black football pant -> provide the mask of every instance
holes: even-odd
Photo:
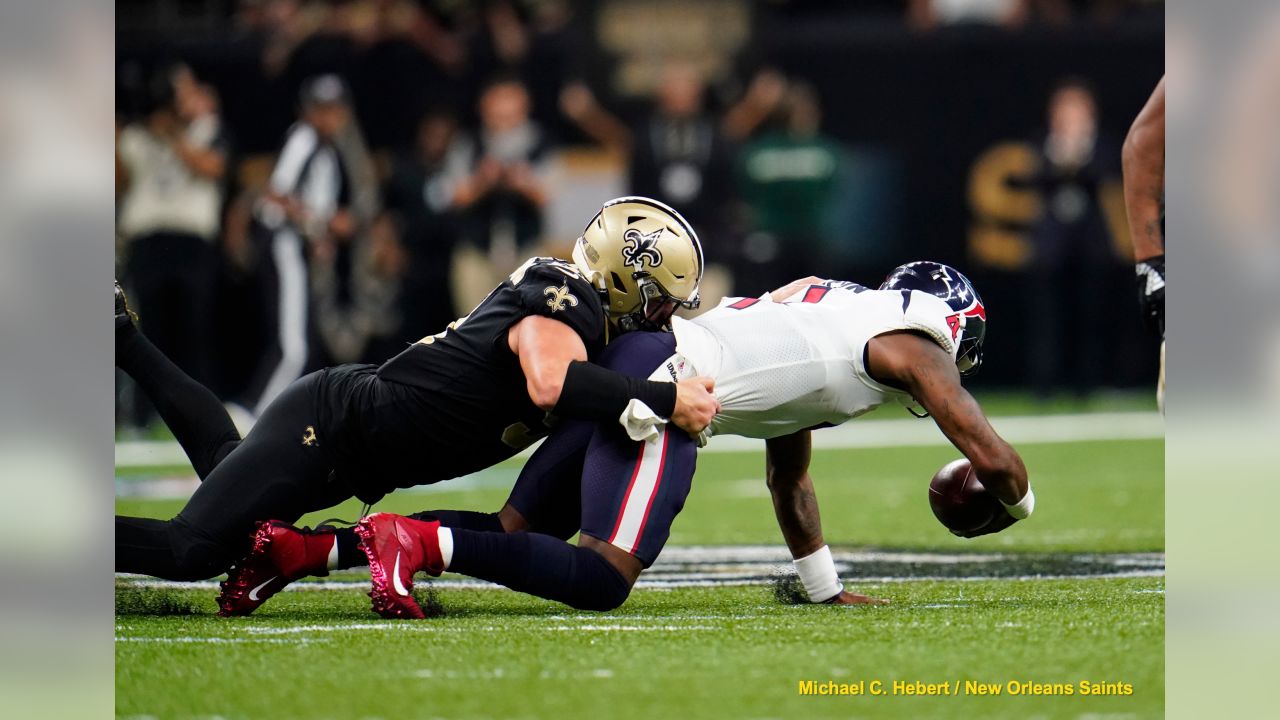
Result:
[[[247,437],[210,468],[202,483],[177,516],[170,520],[116,516],[116,571],[143,574],[171,580],[195,580],[211,578],[225,572],[231,564],[247,554],[257,520],[278,519],[293,523],[305,513],[333,506],[352,497],[352,492],[331,473],[334,463],[319,428],[316,405],[316,386],[322,375],[317,372],[295,381],[268,407]],[[184,444],[191,457],[209,456],[209,451],[196,448],[195,454]]]

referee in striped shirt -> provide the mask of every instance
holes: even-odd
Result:
[[[266,194],[255,209],[254,242],[257,253],[266,344],[246,392],[242,409],[255,419],[275,396],[307,370],[310,356],[310,306],[307,254],[330,251],[336,243],[348,241],[355,232],[355,220],[349,209],[349,179],[335,142],[350,122],[349,92],[338,76],[327,74],[309,79],[302,87],[300,120],[291,127],[272,173]]]

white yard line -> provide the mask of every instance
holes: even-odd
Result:
[[[115,636],[115,642],[125,642],[171,644],[243,644],[247,643],[299,645],[320,642],[329,642],[325,639],[316,640],[307,638],[284,639],[274,638],[217,637],[201,637],[187,636],[165,637],[129,636]]]
[[[937,576],[860,576],[845,579],[848,585],[861,587],[871,585],[926,581],[945,582],[963,582],[995,580],[1020,582],[1075,579],[1115,579],[1165,577],[1163,569],[1151,569],[1072,574],[1048,574],[1004,576],[990,575],[957,577]],[[724,576],[693,575],[679,580],[652,580],[641,577],[636,584],[636,589],[661,590],[739,586],[766,586],[775,582],[771,577],[751,576]],[[367,591],[370,583],[366,581],[333,581],[296,583],[287,587],[284,591]],[[212,581],[192,582],[188,583],[157,580],[136,580],[129,583],[135,587],[174,590],[217,590],[217,583]],[[440,590],[501,590],[503,586],[475,579],[447,579],[433,581],[433,588]]]
[[[1063,443],[1093,441],[1158,439],[1164,437],[1164,419],[1157,412],[1104,412],[1083,414],[997,417],[991,421],[1005,439],[1014,444]],[[814,447],[828,449],[854,449],[892,447],[922,447],[947,445],[948,441],[930,420],[876,418],[855,420],[835,428],[825,429],[814,433]],[[116,444],[116,466],[159,467],[187,464],[187,459],[180,446],[174,441],[124,441]],[[714,437],[702,452],[712,453],[763,450],[763,441],[733,436]],[[527,457],[532,448],[521,454]]]
[[[855,585],[933,580],[1032,580],[1077,578],[1163,577],[1165,559],[1163,553],[1075,553],[1020,555],[1009,553],[953,553],[874,551],[837,551],[832,554],[843,577]],[[790,572],[790,559],[785,547],[747,545],[743,546],[676,546],[667,548],[650,569],[639,578],[636,588],[659,590],[744,585],[766,585],[772,583],[780,572]],[[302,591],[367,589],[367,576],[352,570],[346,579],[293,583],[286,590]],[[186,583],[156,580],[136,575],[118,575],[135,587],[216,590],[217,581]],[[494,589],[500,587],[488,582],[467,578],[451,577],[431,582],[437,589]],[[1006,574],[1030,563],[1038,563],[1046,572]],[[1078,567],[1052,565],[1055,560],[1060,563],[1075,563]]]

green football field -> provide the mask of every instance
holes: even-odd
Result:
[[[189,589],[127,576],[117,579],[116,712],[125,717],[321,718],[832,717],[1160,717],[1163,710],[1163,441],[1136,440],[1018,443],[1038,493],[1035,517],[999,535],[972,540],[954,539],[934,521],[925,499],[928,477],[957,453],[946,446],[816,450],[813,472],[823,511],[824,528],[848,587],[892,600],[883,608],[788,605],[777,598],[770,581],[786,563],[757,452],[704,453],[686,509],[676,521],[668,550],[621,609],[608,613],[580,613],[561,605],[447,576],[429,588],[444,615],[424,621],[383,621],[368,610],[367,573],[343,572],[275,598],[251,618],[216,618],[212,582]],[[492,510],[500,506],[520,464],[513,461],[464,481],[390,496],[375,509],[404,512],[445,507]],[[120,497],[118,512],[168,517],[181,501]],[[863,695],[801,695],[808,681]],[[147,479],[156,470],[119,469],[120,485]],[[352,503],[322,515],[354,518],[360,509]],[[932,683],[934,695],[904,694]],[[1000,695],[977,696],[978,683]]]

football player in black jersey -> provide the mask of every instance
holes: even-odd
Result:
[[[344,364],[299,378],[269,406],[243,441],[212,394],[183,375],[140,334],[117,287],[117,365],[138,380],[184,448],[203,482],[180,513],[170,520],[116,516],[116,570],[176,580],[207,579],[226,571],[252,548],[270,540],[254,528],[268,517],[288,522],[355,496],[370,504],[395,488],[431,483],[470,473],[504,460],[549,432],[550,417],[616,420],[634,398],[690,433],[701,432],[718,410],[709,378],[693,378],[676,385],[636,379],[590,364],[611,337],[628,330],[664,328],[677,306],[695,306],[703,267],[701,247],[694,231],[677,212],[656,201],[634,197],[609,201],[587,226],[601,241],[595,257],[564,261],[537,257],[524,264],[466,316],[440,333],[423,339],[381,366]],[[294,578],[252,584],[253,573],[232,572],[219,600],[224,614],[243,612],[239,599],[254,606]],[[314,537],[299,553],[297,572],[319,570],[356,551],[354,535],[345,546],[336,534]]]

